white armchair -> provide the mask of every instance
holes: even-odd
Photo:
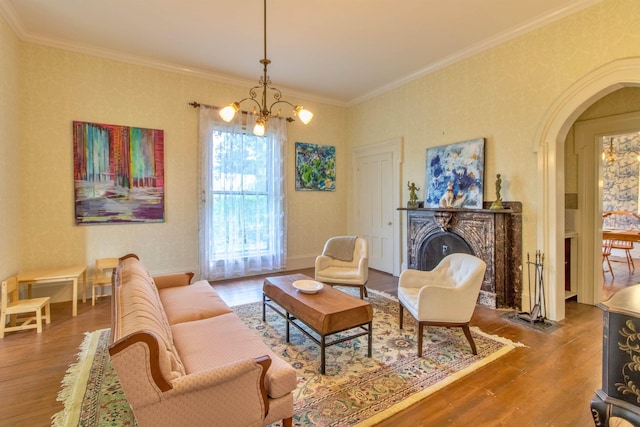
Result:
[[[350,260],[340,259],[340,257],[330,256],[332,249],[336,247],[336,244],[347,240],[349,236],[337,236],[329,239],[325,244],[322,255],[318,256],[315,261],[315,280],[331,285],[350,286],[360,288],[360,298],[364,300],[364,296],[368,296],[366,286],[368,278],[368,245],[366,239],[359,237],[356,238],[354,248]]]
[[[431,271],[407,270],[400,274],[398,286],[399,312],[399,323],[402,330],[404,308],[418,321],[418,357],[422,357],[423,327],[428,326],[461,327],[471,347],[473,354],[477,354],[477,350],[469,329],[470,321],[474,311],[486,269],[486,265],[484,261],[472,255],[461,253],[455,253],[447,256]]]

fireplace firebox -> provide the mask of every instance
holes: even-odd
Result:
[[[473,250],[467,242],[460,236],[455,233],[446,231],[440,231],[428,235],[424,240],[419,251],[418,270],[429,271],[436,267],[441,260],[446,256],[453,253],[459,253],[474,254]]]
[[[484,260],[487,266],[479,298],[479,303],[492,308],[521,308],[522,274],[522,241],[521,202],[503,202],[504,209],[490,209],[485,205],[485,209],[422,208],[410,209],[400,208],[407,211],[407,268],[427,271],[433,269],[449,253],[469,253]]]

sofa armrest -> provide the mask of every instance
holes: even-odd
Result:
[[[109,351],[114,366],[117,372],[124,390],[133,407],[144,406],[163,400],[189,393],[193,390],[216,389],[210,393],[219,394],[222,400],[228,399],[229,385],[234,384],[234,399],[238,402],[258,402],[264,418],[269,410],[269,401],[265,385],[265,375],[271,364],[271,358],[266,355],[254,359],[248,358],[204,371],[183,375],[169,382],[163,377],[158,364],[159,343],[151,333],[139,332],[125,337],[111,344]],[[128,386],[134,386],[135,390],[128,390]]]
[[[129,253],[119,258],[120,261],[122,261],[129,258],[134,258],[138,260],[139,260],[139,258],[136,254],[132,253]]]
[[[133,348],[137,344],[142,344],[147,347],[146,356],[147,358],[146,363],[147,371],[153,380],[154,384],[160,391],[165,392],[171,389],[172,385],[166,380],[162,374],[159,363],[159,353],[160,351],[157,339],[152,334],[142,331],[137,333],[131,334],[112,343],[109,348],[109,352],[112,359],[116,357],[121,353],[124,355],[129,348]],[[112,334],[112,340],[114,339]]]
[[[254,359],[248,358],[204,371],[196,372],[180,377],[173,381],[173,389],[165,395],[166,400],[182,394],[190,394],[195,389],[213,389],[218,388],[221,395],[225,397],[225,404],[229,404],[230,384],[234,384],[233,399],[243,406],[247,406],[253,402],[260,404],[262,417],[266,417],[269,411],[269,400],[264,383],[265,375],[271,364],[271,358],[266,355]],[[209,400],[208,405],[212,405],[213,400]],[[243,386],[242,381],[249,381]]]
[[[159,396],[159,400],[150,400],[141,395],[141,400],[133,401],[129,395],[129,390],[123,388],[140,425],[204,425],[201,420],[209,420],[215,424],[216,420],[227,425],[250,426],[264,426],[264,421],[269,410],[268,399],[260,386],[265,369],[265,362],[257,363],[254,359],[246,358],[221,366],[201,371],[197,371],[177,378],[172,381],[173,388]],[[128,384],[133,386],[132,392],[136,393],[139,384]],[[266,358],[266,364],[270,364],[270,359]]]
[[[264,413],[265,418],[269,411],[269,401],[266,389],[265,382],[265,377],[268,370],[271,364],[271,358],[266,355],[260,357],[255,359],[255,362],[260,365],[262,369],[259,381],[262,399],[264,403],[265,408]]]
[[[158,289],[181,286],[186,286],[190,284],[193,277],[195,273],[189,272],[185,273],[180,273],[167,275],[155,276],[153,278],[155,284]]]

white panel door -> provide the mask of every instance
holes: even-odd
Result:
[[[396,182],[392,152],[361,156],[356,158],[355,185],[355,192],[357,201],[356,226],[359,235],[365,238],[369,245],[369,266],[374,269],[394,274],[394,265],[396,245],[394,239],[394,219],[397,215],[397,203],[394,199],[393,183]]]

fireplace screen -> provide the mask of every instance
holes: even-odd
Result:
[[[462,237],[455,233],[451,232],[436,232],[426,237],[420,249],[419,256],[419,269],[425,271],[429,271],[436,267],[441,260],[448,255],[454,253],[464,253],[474,255],[473,251],[470,246]]]

